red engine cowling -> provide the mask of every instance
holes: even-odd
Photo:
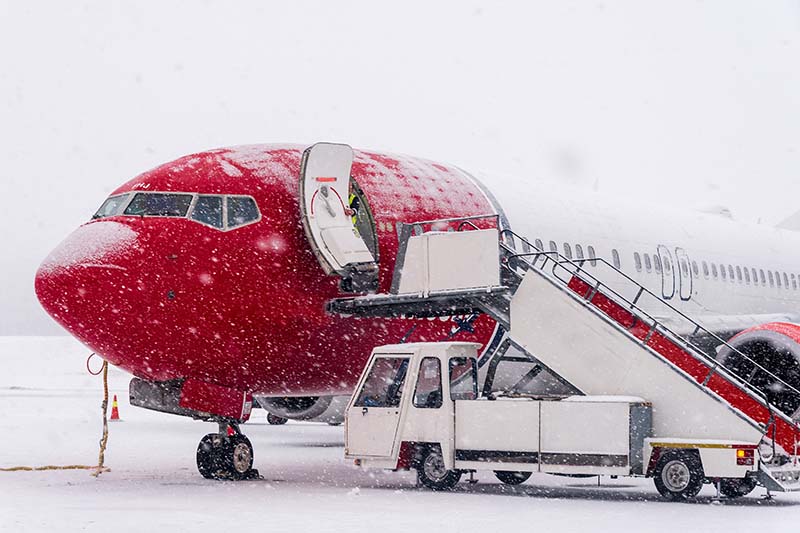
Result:
[[[729,340],[728,344],[735,348],[739,353],[725,346],[719,352],[718,359],[728,368],[766,394],[771,403],[786,414],[793,415],[800,407],[800,370],[800,325],[780,322],[773,322],[750,328],[739,333]],[[793,391],[787,385],[797,390]]]

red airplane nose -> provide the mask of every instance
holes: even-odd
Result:
[[[133,313],[132,292],[139,290],[140,272],[134,273],[134,266],[139,263],[140,248],[138,242],[139,232],[131,225],[111,220],[101,220],[85,224],[70,235],[44,260],[36,274],[35,285],[37,296],[41,304],[50,315],[74,336],[115,364],[123,363],[111,348],[116,344],[112,341],[123,333],[123,329],[131,327],[130,318]]]

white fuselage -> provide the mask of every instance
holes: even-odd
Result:
[[[622,271],[681,311],[715,330],[732,332],[769,321],[800,321],[800,232],[735,221],[725,216],[647,205],[639,200],[607,197],[587,192],[557,187],[549,184],[488,180],[487,184],[505,213],[513,231],[546,250],[554,248],[563,255],[577,259],[590,257],[590,252],[618,266]],[[616,279],[602,279],[608,271],[586,262],[586,270],[613,287]]]

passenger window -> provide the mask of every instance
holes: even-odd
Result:
[[[794,273],[792,274],[791,275],[791,281],[793,290],[797,290],[797,281]]]
[[[780,273],[776,271],[775,274],[776,284],[778,288],[782,287],[781,278]]]
[[[684,258],[680,258],[679,261],[680,267],[684,277],[688,278],[689,276],[689,268],[687,260]]]
[[[649,254],[645,253],[644,256],[644,260],[645,268],[647,272],[651,272],[652,268],[652,263]]]
[[[556,245],[555,241],[549,241],[549,248],[551,252],[557,252],[558,250],[557,243]]]
[[[702,261],[702,265],[703,273],[704,277],[707,278],[709,277],[709,269],[708,265],[706,261]]]
[[[654,270],[659,273],[662,271],[661,262],[660,258],[658,255],[654,254],[653,256]]]
[[[671,271],[671,262],[669,257],[665,256],[663,259],[663,264],[664,270],[668,275]]]
[[[443,399],[442,390],[440,362],[438,358],[431,357],[427,357],[421,360],[418,379],[416,384],[413,403],[414,407],[421,408],[441,408]]]
[[[732,265],[728,265],[729,280],[734,281],[734,270]]]
[[[763,269],[760,269],[759,271],[759,275],[760,281],[762,285],[766,285],[766,280],[765,273]]]
[[[544,251],[544,248],[543,243],[539,238],[535,239],[535,246],[537,249],[537,251]]]
[[[727,273],[726,269],[724,265],[720,265],[720,269],[721,279],[723,280],[727,280]]]
[[[228,228],[238,227],[255,221],[259,219],[259,211],[253,198],[247,197],[227,197],[227,224]]]
[[[218,196],[199,196],[195,204],[191,214],[191,219],[196,221],[219,229],[223,229],[223,206],[222,197]]]
[[[621,265],[619,253],[616,249],[612,249],[612,258],[615,268],[620,269],[621,269]]]
[[[576,258],[579,260],[583,260],[584,258],[583,250],[580,244],[576,244],[575,247]]]
[[[596,261],[596,255],[593,246],[589,245],[587,248],[588,255],[590,259],[590,263],[592,266],[596,266],[597,262]]]
[[[361,407],[399,407],[402,395],[402,390],[409,362],[408,358],[390,357],[380,357],[376,358],[354,405]]]
[[[450,396],[452,400],[474,400],[478,398],[477,387],[477,366],[474,358],[460,357],[452,357],[449,362],[450,392]]]
[[[741,282],[742,280],[742,271],[740,266],[736,266],[736,276],[738,281]]]
[[[641,271],[642,269],[642,263],[640,255],[638,252],[634,252],[634,259],[635,267],[637,271]]]
[[[746,266],[743,270],[743,272],[746,284],[750,284],[750,275],[749,270]]]
[[[758,277],[757,272],[755,268],[752,268],[751,270],[753,283],[756,284],[758,284]]]
[[[699,269],[698,265],[696,261],[692,261],[692,270],[695,278],[698,278],[699,276]]]
[[[713,263],[712,262],[711,267],[712,275],[714,279],[717,279],[718,275],[717,265]]]
[[[127,215],[142,216],[185,217],[192,200],[193,195],[189,194],[155,193],[137,193],[123,213]]]
[[[571,260],[572,258],[572,253],[570,245],[567,243],[563,243],[564,254],[566,258]]]
[[[767,271],[769,279],[769,283],[770,287],[774,287],[774,281],[773,272],[771,271]]]
[[[787,289],[789,288],[789,282],[787,274],[784,271],[783,274],[784,287]]]
[[[122,195],[118,195],[107,198],[97,212],[93,215],[92,219],[104,218],[118,214],[118,212],[127,199],[128,195],[123,193]]]

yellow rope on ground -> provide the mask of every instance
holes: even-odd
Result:
[[[103,433],[99,444],[100,448],[98,460],[98,464],[94,466],[82,465],[51,465],[31,467],[32,466],[17,466],[5,468],[0,468],[0,472],[33,471],[64,470],[92,470],[91,475],[97,477],[102,473],[111,471],[104,464],[104,456],[108,440],[108,424],[107,419],[108,395],[108,364],[105,360],[102,367],[104,396],[101,406],[103,417]]]

